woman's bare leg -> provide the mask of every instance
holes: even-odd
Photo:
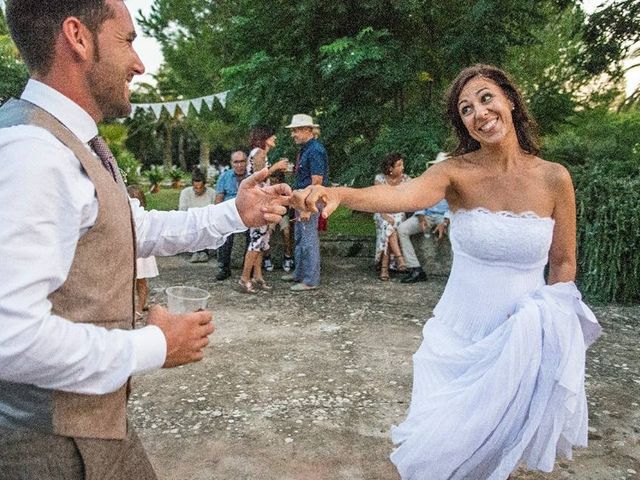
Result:
[[[260,252],[254,252],[256,255],[254,261],[254,266],[253,275],[252,279],[260,281],[263,281],[262,265],[263,255],[264,255],[262,251],[258,251]]]
[[[385,252],[385,253],[382,254],[380,264],[381,265],[379,279],[385,281],[389,280],[389,254]]]
[[[248,250],[245,255],[243,269],[241,277],[241,281],[245,283],[250,282],[253,269],[255,265],[255,257],[258,252],[250,251]]]
[[[148,291],[149,291],[147,282],[145,278],[136,280],[136,290],[138,296],[136,306],[136,312],[141,314],[145,307],[147,302],[148,296]]]

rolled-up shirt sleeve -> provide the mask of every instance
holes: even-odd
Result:
[[[74,155],[44,130],[33,127],[22,126],[0,130],[0,206],[0,293],[0,379],[4,381],[30,384],[45,388],[90,394],[104,394],[118,389],[130,376],[159,368],[165,362],[166,344],[164,335],[158,327],[150,326],[134,331],[110,330],[90,324],[77,323],[53,314],[49,295],[64,283],[68,275],[79,238],[95,219],[95,191]]]

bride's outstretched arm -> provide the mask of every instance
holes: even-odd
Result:
[[[303,212],[316,212],[318,203],[324,204],[323,216],[327,217],[341,204],[355,210],[368,212],[389,213],[420,210],[433,205],[445,197],[446,192],[451,183],[448,162],[443,162],[433,166],[420,176],[396,186],[382,185],[376,185],[365,188],[360,188],[311,186],[303,190],[295,191],[290,205]]]

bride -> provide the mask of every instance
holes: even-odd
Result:
[[[600,327],[573,284],[576,272],[576,215],[574,191],[570,175],[563,166],[539,158],[534,123],[517,88],[503,71],[484,64],[464,69],[453,82],[447,99],[447,113],[460,143],[447,160],[431,167],[421,176],[403,184],[401,189],[383,184],[363,189],[312,187],[294,193],[293,206],[314,213],[318,201],[326,204],[322,215],[329,216],[339,204],[367,212],[417,211],[446,198],[453,213],[449,231],[455,259],[446,288],[423,332],[423,342],[414,356],[414,377],[411,403],[406,420],[392,430],[392,438],[397,447],[390,457],[404,480],[486,479],[505,480],[521,461],[529,468],[550,472],[557,456],[570,458],[573,446],[587,446],[587,406],[584,387],[585,349],[600,335]],[[548,263],[548,275],[545,282],[544,269]]]

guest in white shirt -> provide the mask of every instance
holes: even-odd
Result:
[[[207,206],[215,203],[216,194],[214,189],[207,187],[204,175],[197,168],[193,170],[192,181],[192,186],[184,188],[180,193],[178,210],[185,211],[191,208],[195,208]],[[202,250],[193,253],[190,262],[194,263],[207,262],[209,258],[208,254],[206,250]]]
[[[148,327],[129,331],[133,310],[133,256],[167,255],[219,246],[229,234],[281,219],[291,192],[286,186],[258,187],[268,176],[266,169],[242,182],[236,200],[182,212],[148,212],[126,194],[113,158],[98,137],[96,123],[106,118],[125,116],[131,112],[128,83],[145,69],[132,46],[136,35],[130,15],[123,0],[64,1],[54,0],[6,0],[6,22],[32,76],[21,98],[0,108],[0,284],[0,472],[12,478],[105,478],[108,470],[115,479],[149,479],[156,478],[136,434],[126,423],[125,404],[129,378],[133,375],[201,360],[213,328],[210,311],[176,315],[159,306],[149,312]],[[71,284],[82,294],[91,293],[97,304],[106,307],[103,315],[93,302],[74,302]],[[103,271],[113,272],[114,281],[125,278],[127,288],[114,289]],[[87,318],[64,318],[63,311],[88,312]],[[108,318],[107,311],[122,311],[128,312],[120,318]],[[91,248],[107,254],[93,263],[85,261],[98,255]],[[100,432],[99,425],[105,425],[109,433]],[[126,269],[114,269],[113,265],[126,265]],[[96,279],[104,289],[96,291]]]

